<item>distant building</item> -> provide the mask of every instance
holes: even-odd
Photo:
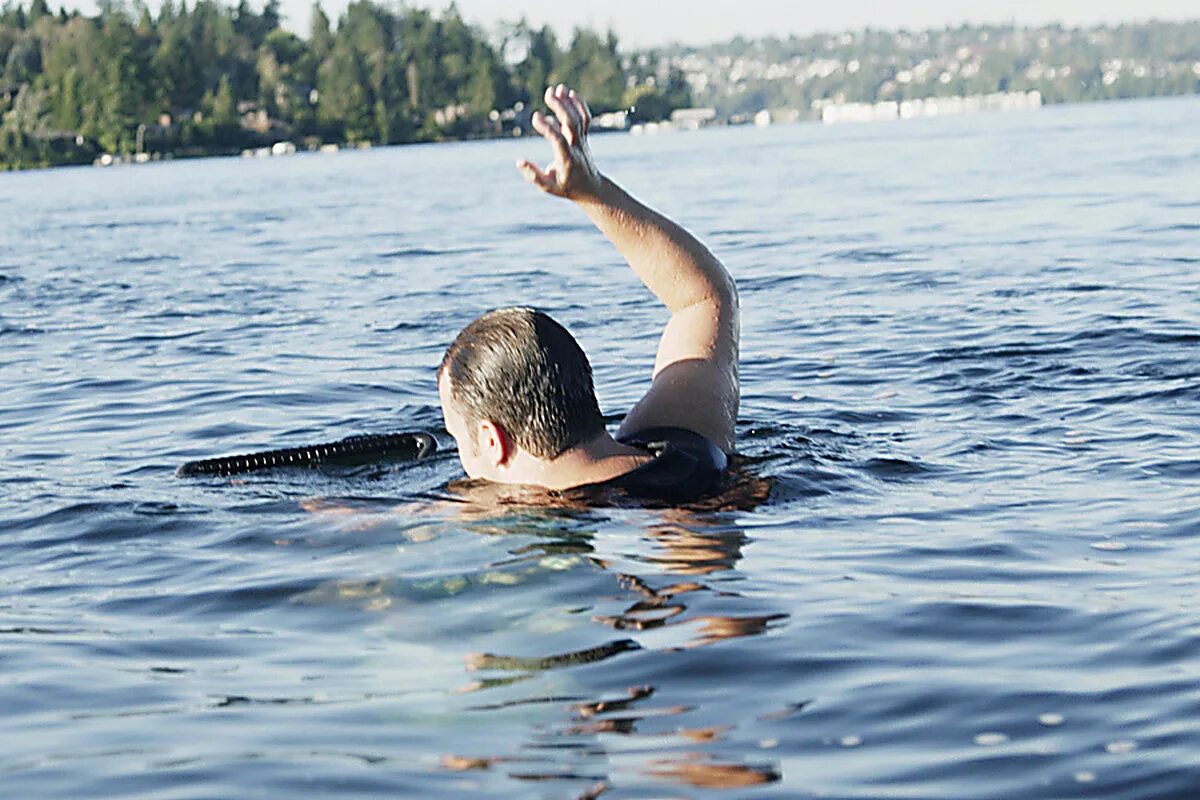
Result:
[[[822,122],[829,124],[853,122],[870,122],[945,116],[953,116],[990,111],[1007,111],[1037,109],[1043,105],[1041,93],[1035,90],[1027,92],[994,93],[964,96],[938,96],[908,100],[900,102],[890,101],[874,103],[814,102],[814,108],[819,109]]]
[[[630,126],[630,121],[629,114],[625,109],[601,114],[595,117],[592,123],[593,127],[604,130],[616,130],[620,131],[627,130]]]
[[[453,104],[435,110],[434,115],[435,124],[441,127],[448,127],[454,125],[459,119],[467,117],[467,108],[465,104]]]
[[[715,108],[706,107],[704,108],[685,108],[672,111],[670,121],[674,127],[685,130],[695,130],[715,123],[717,119],[717,112]]]

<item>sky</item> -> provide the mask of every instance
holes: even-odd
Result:
[[[710,0],[473,0],[456,0],[460,12],[468,21],[488,26],[525,16],[533,25],[549,24],[565,36],[576,26],[616,30],[623,48],[646,47],[675,42],[698,44],[727,40],[738,34],[750,37],[855,30],[868,26],[883,29],[942,27],[947,24],[996,22],[1037,23],[1060,21],[1071,26],[1151,19],[1200,19],[1200,4],[1195,0],[941,0],[792,0],[737,0],[721,2]],[[306,35],[312,0],[280,0],[291,29]],[[327,14],[334,19],[349,0],[321,0]],[[409,5],[441,9],[448,5],[448,0],[407,0]]]

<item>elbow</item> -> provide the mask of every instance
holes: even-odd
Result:
[[[726,270],[725,275],[725,285],[726,301],[730,307],[737,311],[740,307],[740,297],[736,282],[732,276]]]
[[[712,299],[719,305],[727,308],[736,312],[740,307],[740,298],[736,282],[728,271],[722,268],[717,279],[712,281],[711,294]]]
[[[685,302],[676,307],[671,308],[672,314],[695,308],[704,307],[717,316],[724,316],[730,313],[736,315],[740,309],[740,300],[736,285],[732,279],[720,281],[713,281],[695,294]]]

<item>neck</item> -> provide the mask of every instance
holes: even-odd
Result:
[[[610,479],[626,473],[646,462],[650,457],[643,451],[621,444],[605,431],[592,439],[568,450],[552,459],[542,459],[520,450],[505,468],[503,482],[538,485],[555,491]]]

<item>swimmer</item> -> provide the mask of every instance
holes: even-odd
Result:
[[[719,260],[699,241],[680,226],[630,196],[596,167],[587,145],[591,113],[583,97],[560,85],[546,89],[545,102],[553,116],[534,113],[533,128],[551,145],[552,161],[545,170],[524,159],[516,165],[528,182],[545,193],[574,202],[614,245],[644,284],[672,314],[659,340],[650,388],[626,415],[615,436],[608,434],[596,399],[589,360],[569,332],[546,314],[530,308],[503,308],[483,314],[460,332],[446,352],[438,372],[438,389],[447,431],[454,437],[467,476],[497,484],[531,486],[569,495],[616,494],[671,503],[693,500],[715,489],[734,446],[734,430],[739,404],[738,354],[740,325],[736,284]]]

